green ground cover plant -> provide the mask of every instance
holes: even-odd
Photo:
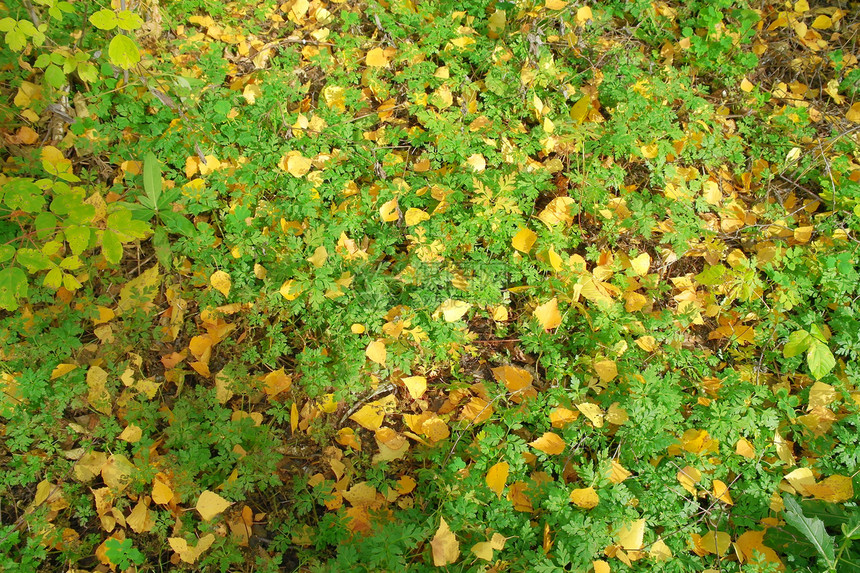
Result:
[[[855,2],[758,1],[658,2],[331,0],[220,3],[187,0],[99,3],[8,0],[1,5],[0,326],[0,569],[7,571],[638,571],[699,572],[850,571],[859,567],[860,258],[860,6]]]

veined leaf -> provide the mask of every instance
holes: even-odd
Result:
[[[824,343],[814,338],[807,354],[807,362],[811,373],[817,379],[821,379],[832,370],[836,363],[834,356],[828,346]]]
[[[151,208],[157,210],[158,201],[161,195],[162,189],[162,181],[160,165],[157,159],[153,153],[148,152],[144,161],[143,172],[144,189],[147,197],[151,204]]]
[[[790,334],[788,341],[784,347],[783,354],[785,358],[790,358],[799,355],[808,349],[812,341],[812,338],[806,330],[801,329]]]
[[[785,495],[783,497],[785,508],[784,516],[787,523],[798,530],[814,546],[816,550],[825,560],[828,566],[832,568],[835,563],[834,541],[827,533],[824,524],[820,519],[814,518],[808,518],[803,515],[801,506],[791,496]]]

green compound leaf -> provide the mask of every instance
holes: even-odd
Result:
[[[811,373],[817,379],[821,379],[833,369],[836,363],[835,358],[828,346],[819,340],[814,339],[807,354],[807,362]]]
[[[0,269],[0,307],[8,311],[12,311],[17,310],[19,299],[28,297],[28,286],[27,277],[23,270],[16,266]]]
[[[108,53],[111,63],[123,69],[129,69],[141,61],[140,52],[135,42],[129,37],[120,34],[114,37],[111,41],[109,45]]]

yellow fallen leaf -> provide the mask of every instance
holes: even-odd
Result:
[[[141,497],[134,508],[126,519],[126,523],[131,529],[137,533],[142,533],[150,531],[154,527],[156,523],[148,509],[142,497]]]
[[[654,336],[646,335],[641,337],[636,340],[636,344],[643,350],[647,352],[651,352],[655,350],[658,346],[657,342]]]
[[[206,489],[201,494],[195,506],[204,521],[208,521],[228,508],[232,503],[223,498],[219,495]]]
[[[372,361],[382,366],[385,366],[387,355],[387,351],[385,345],[382,340],[375,340],[368,345],[365,351],[365,355]]]
[[[716,499],[728,505],[733,505],[732,499],[730,495],[728,486],[720,480],[715,479],[712,483],[713,487],[713,494]]]
[[[309,262],[316,268],[321,268],[324,264],[328,256],[328,252],[324,246],[320,246],[315,249],[314,254],[310,257],[306,259]]]
[[[434,313],[434,317],[437,317],[440,313],[446,322],[455,322],[464,316],[470,309],[472,305],[466,302],[457,300],[447,299],[438,307]]]
[[[602,428],[604,423],[604,414],[602,410],[598,405],[591,403],[582,403],[575,406],[596,428]]]
[[[430,542],[435,566],[440,567],[456,562],[460,555],[459,544],[456,537],[450,529],[444,518],[440,518],[440,525],[434,537]]]
[[[549,227],[552,227],[559,224],[568,224],[574,221],[570,213],[572,208],[575,203],[574,199],[570,197],[565,196],[552,199],[537,217]]]
[[[142,435],[142,429],[138,426],[134,424],[129,424],[121,433],[118,437],[120,439],[126,441],[130,443],[135,443],[141,439]]]
[[[549,330],[557,328],[562,323],[562,316],[558,308],[558,301],[556,297],[553,297],[550,301],[536,307],[533,314],[538,320],[541,326],[545,330]]]
[[[602,560],[595,560],[592,562],[592,566],[595,573],[611,573],[611,567],[606,561]]]
[[[406,387],[411,397],[415,400],[419,400],[426,390],[427,386],[427,379],[423,376],[412,376],[401,379]]]
[[[831,385],[821,382],[817,382],[810,388],[808,400],[808,411],[810,411],[817,407],[824,407],[828,406],[836,399],[838,395],[835,389]]]
[[[562,10],[567,6],[567,2],[564,0],[546,0],[545,5],[547,9],[554,10]]]
[[[584,25],[588,21],[593,19],[593,15],[591,7],[586,5],[581,7],[577,10],[576,17],[576,21],[579,26]]]
[[[381,427],[385,413],[384,408],[379,404],[375,402],[362,406],[359,410],[348,418],[357,423],[368,430],[375,431]]]
[[[430,219],[430,215],[425,211],[415,208],[408,208],[404,216],[404,221],[407,226],[413,226]]]
[[[700,545],[707,553],[722,555],[726,555],[731,545],[731,536],[725,532],[708,531],[706,534],[701,537]]]
[[[852,478],[847,476],[833,475],[816,484],[807,486],[807,490],[817,499],[832,503],[841,503],[849,500],[854,497]]]
[[[265,375],[263,379],[264,387],[263,389],[268,396],[273,397],[290,389],[292,381],[292,377],[285,372],[284,368],[280,368]]]
[[[161,505],[166,505],[173,499],[174,493],[168,484],[156,477],[153,481],[152,494],[152,499],[154,503]]]
[[[397,221],[400,216],[400,212],[397,199],[395,198],[382,204],[379,211],[382,221],[389,222]]]
[[[694,486],[700,481],[702,476],[700,471],[690,466],[687,466],[679,471],[676,477],[679,482],[691,495],[696,496],[697,494],[697,488]]]
[[[625,551],[637,551],[643,548],[643,543],[646,519],[642,518],[634,521],[622,527],[619,531],[617,537],[618,543]]]
[[[570,501],[579,507],[586,509],[591,509],[597,506],[599,502],[599,497],[596,491],[591,487],[575,489],[570,493]]]
[[[504,490],[509,473],[509,464],[506,462],[499,462],[490,468],[486,476],[486,485],[500,498],[503,491]]]
[[[513,248],[523,253],[528,253],[532,248],[537,240],[537,234],[527,228],[523,228],[513,237],[512,242]]]
[[[624,425],[629,419],[627,411],[619,406],[618,403],[612,403],[606,413],[605,420],[615,425]]]
[[[473,171],[478,172],[483,172],[486,168],[486,160],[482,154],[472,154],[468,159],[467,157],[466,163]]]
[[[242,95],[243,97],[249,105],[253,105],[255,103],[256,99],[262,96],[262,90],[258,84],[247,84],[244,89]]]
[[[50,379],[52,380],[56,379],[77,368],[79,366],[75,364],[58,364],[53,370],[51,374]]]
[[[650,267],[651,262],[651,258],[649,254],[643,252],[635,258],[630,261],[631,266],[635,273],[639,276],[643,276],[647,274]]]
[[[855,102],[849,109],[846,114],[846,119],[854,123],[860,123],[860,102]]]
[[[368,67],[387,67],[389,64],[389,60],[386,56],[382,48],[373,48],[366,54],[365,62]]]
[[[289,151],[282,159],[280,163],[281,168],[288,172],[291,175],[298,178],[306,175],[309,171],[312,165],[312,159],[302,156],[300,152],[296,151]]]
[[[762,561],[766,563],[773,563],[777,564],[779,570],[784,570],[784,566],[775,551],[764,544],[764,539],[765,531],[747,531],[740,535],[735,542],[735,546],[741,551],[746,561],[754,563],[759,563]]]
[[[167,539],[171,547],[179,556],[182,561],[191,564],[195,563],[199,556],[209,548],[215,540],[215,535],[210,533],[200,538],[196,546],[190,546],[184,538],[172,537]]]
[[[546,432],[539,438],[529,443],[534,448],[548,455],[557,455],[562,453],[565,449],[566,445],[562,438],[556,434],[551,432]]]
[[[621,483],[632,475],[629,471],[616,461],[612,459],[608,474],[609,481],[615,484]]]
[[[282,296],[289,301],[295,300],[301,293],[302,289],[300,285],[293,279],[289,279],[283,283],[279,291]]]
[[[607,383],[613,380],[617,375],[617,367],[615,362],[611,360],[605,359],[594,363],[594,368],[598,376],[602,382]]]
[[[656,561],[660,562],[670,560],[673,556],[671,549],[663,542],[662,538],[658,538],[651,546],[649,550],[649,556]]]
[[[755,458],[755,451],[754,447],[751,442],[744,438],[740,438],[736,444],[736,453],[740,455],[749,459]]]

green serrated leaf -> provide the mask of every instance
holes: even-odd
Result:
[[[54,267],[46,274],[43,281],[43,285],[51,288],[58,289],[62,284],[62,280],[63,274],[59,267]]]
[[[52,64],[45,69],[44,76],[49,85],[57,89],[59,89],[65,85],[66,81],[66,76],[62,69],[59,66]]]
[[[96,12],[90,16],[89,21],[97,28],[104,30],[111,30],[118,26],[116,13],[112,10],[107,9],[103,9]]]
[[[6,184],[6,190],[4,201],[9,208],[14,209],[19,209],[28,213],[34,213],[40,211],[43,207],[45,203],[42,190],[34,183],[26,179],[14,179]]]
[[[819,519],[812,519],[808,518],[803,515],[801,506],[790,496],[784,494],[783,498],[785,506],[784,517],[786,522],[797,530],[813,545],[820,556],[824,558],[829,567],[833,567],[835,560],[834,544],[833,540],[827,533],[823,522]]]
[[[170,211],[162,211],[159,215],[162,222],[171,233],[178,234],[188,237],[192,237],[197,233],[196,226],[184,216],[182,214]]]
[[[102,253],[107,261],[112,264],[117,264],[121,261],[123,253],[122,243],[116,233],[110,230],[104,230],[102,237]]]
[[[12,266],[0,270],[0,307],[8,311],[13,311],[17,309],[19,299],[28,297],[28,286],[27,277],[23,270],[16,266]]]
[[[25,267],[30,274],[50,268],[51,264],[47,256],[41,252],[30,248],[22,248],[17,251],[16,256],[16,261],[21,265]]]
[[[0,262],[4,262],[11,259],[15,256],[16,250],[13,245],[6,244],[4,245],[0,245]]]
[[[817,379],[821,379],[831,371],[836,364],[835,358],[828,346],[824,343],[814,338],[807,354],[807,363],[812,374]]]
[[[783,354],[785,358],[790,358],[798,355],[806,351],[810,346],[813,339],[807,331],[801,329],[790,334],[788,341],[784,347]]]
[[[151,228],[146,222],[138,220],[132,218],[132,212],[127,209],[122,209],[107,216],[107,227],[116,233],[118,239],[120,239],[123,243],[145,238],[151,232]]]
[[[154,209],[157,207],[162,191],[162,180],[160,164],[158,160],[153,153],[148,152],[144,160],[143,171],[144,191],[151,204],[146,206]]]
[[[69,225],[64,230],[65,237],[73,254],[80,255],[88,248],[91,235],[91,229],[85,226]]]
[[[112,39],[109,45],[108,54],[111,63],[123,69],[129,69],[140,62],[140,52],[135,42],[127,36],[120,34]]]

